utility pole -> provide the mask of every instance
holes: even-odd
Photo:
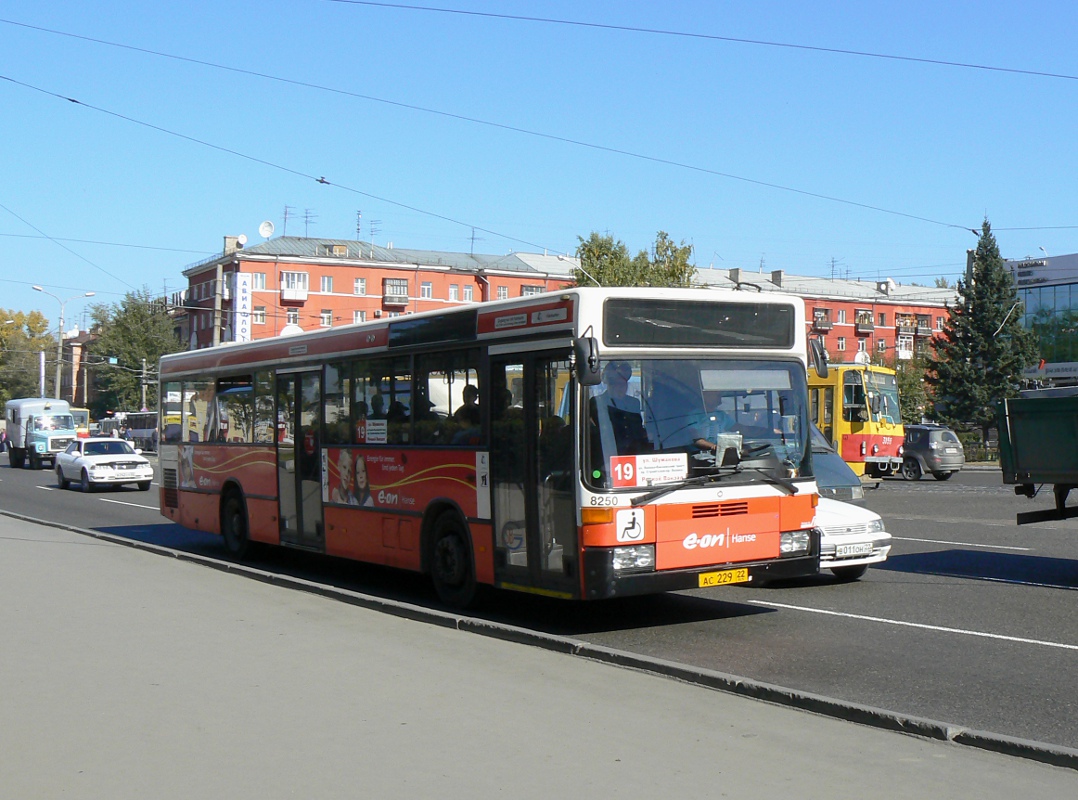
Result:
[[[141,359],[142,364],[141,387],[141,401],[140,410],[147,410],[146,401],[147,373],[147,361],[145,357]]]

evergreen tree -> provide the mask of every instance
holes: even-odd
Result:
[[[630,258],[627,246],[610,235],[601,235],[593,231],[587,239],[578,237],[580,243],[576,253],[581,265],[579,269],[574,270],[574,277],[578,285],[674,287],[688,287],[695,272],[695,267],[691,264],[692,246],[684,243],[675,244],[666,232],[658,231],[651,252],[640,250],[635,257]]]
[[[956,282],[958,301],[952,309],[941,334],[931,341],[936,355],[928,355],[926,380],[931,390],[936,417],[956,427],[974,426],[981,429],[983,438],[996,423],[996,404],[1004,398],[1015,396],[1022,372],[1036,360],[1036,339],[1033,333],[1022,328],[1020,321],[1023,311],[1010,273],[1006,267],[987,219],[985,219],[974,256],[971,275]]]

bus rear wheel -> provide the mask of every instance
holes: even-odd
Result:
[[[221,522],[221,531],[227,551],[238,560],[244,558],[250,550],[251,546],[248,534],[248,524],[245,504],[241,496],[233,491],[226,498],[222,507]]]
[[[437,519],[430,542],[429,560],[430,572],[438,597],[444,604],[457,608],[466,608],[474,604],[477,597],[477,586],[467,528],[455,512],[445,512]]]

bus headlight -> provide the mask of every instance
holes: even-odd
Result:
[[[650,569],[655,569],[655,545],[649,544],[614,548],[612,552],[612,566],[615,571]]]
[[[783,532],[780,535],[780,555],[784,557],[788,556],[803,555],[809,552],[811,541],[811,536],[810,531],[804,530]]]

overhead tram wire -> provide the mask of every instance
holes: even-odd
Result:
[[[0,203],[0,208],[10,214],[23,223],[54,244],[88,264],[95,269],[133,290],[137,289],[125,280],[111,273],[99,265],[65,245],[58,239],[52,237],[6,206]]]
[[[173,59],[317,90],[370,101],[509,131],[599,151],[664,165],[827,201],[954,229],[971,230],[970,226],[946,222],[892,209],[760,180],[660,157],[557,135],[534,131],[509,125],[385,99],[344,90],[214,63],[52,30],[23,25],[0,19],[2,23],[12,24],[165,58]],[[60,95],[1,75],[5,80],[139,124],[226,152],[271,166],[277,165],[189,137]],[[356,193],[471,228],[470,224],[353,189]],[[477,230],[534,247],[539,245],[475,226]],[[318,182],[329,183],[322,177]]]
[[[323,176],[317,176],[232,149],[215,144],[94,105],[14,79],[8,76],[0,75],[0,79],[79,106],[202,146],[300,177],[308,179],[320,184],[331,186],[362,196],[434,218],[528,246],[557,252],[557,248],[552,248],[447,216],[386,198],[332,181]]]
[[[734,37],[702,33],[560,19],[405,4],[378,2],[374,0],[325,0],[331,3],[376,7],[389,9],[428,12],[514,21],[528,22],[674,37],[797,50],[922,64],[1068,80],[1078,80],[1076,75],[995,66],[910,56],[897,55],[828,47]]]

